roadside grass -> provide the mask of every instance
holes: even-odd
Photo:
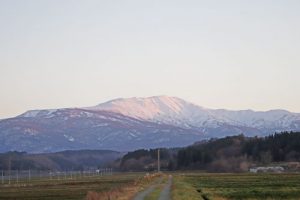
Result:
[[[179,175],[173,174],[173,181],[171,194],[172,198],[172,200],[187,200],[185,199],[192,200],[203,200],[202,196],[199,193],[196,189],[190,182],[186,181],[186,177],[183,175]]]

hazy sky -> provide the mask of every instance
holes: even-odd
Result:
[[[91,106],[110,99],[121,97],[166,95],[180,97],[205,107],[215,108],[264,110],[281,108],[300,113],[300,0],[244,0],[228,1],[199,0],[191,1],[135,0],[79,1],[47,0],[0,0],[0,118],[11,117],[31,109]]]

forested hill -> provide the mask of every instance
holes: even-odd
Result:
[[[71,151],[65,151],[53,153],[35,154],[28,154],[25,152],[9,152],[0,154],[0,170],[8,170],[10,169],[15,170],[26,170],[30,169],[39,170],[80,170],[100,167],[104,167],[118,158],[122,157],[123,153],[107,150],[73,150]]]
[[[300,162],[300,132],[284,132],[264,137],[245,137],[244,135],[232,136],[219,139],[213,139],[206,141],[202,141],[188,147],[176,149],[160,149],[161,155],[161,166],[162,170],[202,170],[214,172],[237,172],[248,171],[250,167],[254,166],[267,165],[280,162]],[[120,165],[121,170],[127,171],[132,170],[155,170],[157,167],[157,149],[151,149],[149,150],[139,150],[127,153],[121,160]]]
[[[220,139],[214,139],[184,148],[178,151],[177,158],[177,168],[182,169],[202,169],[210,171],[244,171],[253,165],[264,165],[277,162],[300,161],[300,132],[283,132],[261,138],[255,137],[250,138],[242,135],[228,137]]]

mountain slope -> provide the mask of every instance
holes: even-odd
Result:
[[[76,109],[60,109],[53,111],[41,110],[43,111],[31,111],[14,118],[4,120],[0,122],[0,152],[14,150],[32,152],[50,152],[66,150],[83,149],[104,149],[124,151],[141,148],[183,146],[191,143],[197,139],[203,138],[198,131],[191,130],[164,124],[159,124],[136,119],[116,113],[105,111],[94,111],[74,108]]]

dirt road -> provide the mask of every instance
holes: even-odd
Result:
[[[160,178],[160,179],[146,189],[140,192],[135,196],[134,200],[144,200],[145,197],[153,192],[155,188],[159,187],[159,186],[162,182],[163,177]],[[168,179],[167,183],[164,186],[161,192],[160,191],[160,195],[158,199],[159,200],[169,200],[172,198],[170,197],[172,182],[172,176],[169,176]]]
[[[146,189],[140,192],[135,196],[134,200],[144,200],[145,197],[149,194],[161,183],[163,178],[162,177],[152,185],[150,186]]]
[[[172,182],[172,177],[170,174],[168,181],[161,192],[158,200],[169,200],[172,198],[170,197]]]

